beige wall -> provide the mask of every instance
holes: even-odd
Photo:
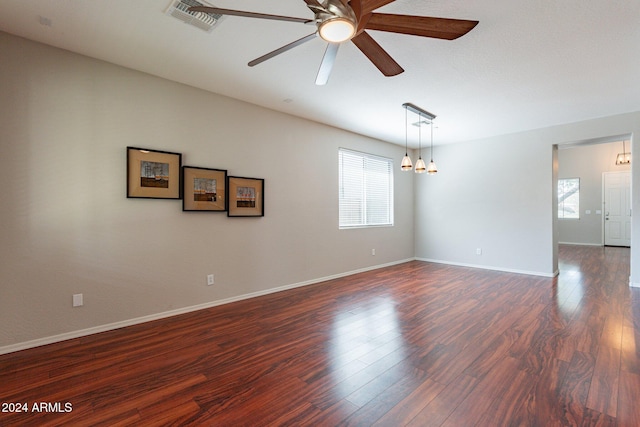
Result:
[[[400,147],[237,101],[152,76],[0,33],[0,175],[3,184],[0,211],[0,351],[7,351],[187,309],[204,306],[413,258],[413,174],[395,173],[395,226],[370,229],[338,230],[338,146],[394,158],[398,169],[404,150]],[[126,199],[126,146],[137,146],[183,153],[183,165],[227,169],[230,175],[265,178],[265,218],[228,218],[222,213],[182,212],[180,200]],[[76,293],[84,294],[84,307],[72,309],[72,297]],[[216,285],[206,287],[206,274],[215,273]]]

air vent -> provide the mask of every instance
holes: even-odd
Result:
[[[190,25],[194,26],[207,32],[211,32],[216,25],[220,22],[224,15],[212,14],[208,14],[200,12],[189,12],[188,9],[194,6],[213,6],[210,4],[193,0],[174,0],[166,11],[166,14],[174,17]]]

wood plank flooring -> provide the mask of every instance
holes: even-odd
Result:
[[[94,425],[335,426],[640,426],[640,289],[629,289],[629,248],[560,246],[560,276],[554,279],[434,264],[416,261],[149,323],[0,356],[0,401],[4,410],[16,410],[12,403],[27,404],[27,412],[0,412],[0,425]]]

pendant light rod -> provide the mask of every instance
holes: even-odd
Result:
[[[421,123],[418,127],[419,139],[419,158],[421,158],[421,130],[422,126]]]
[[[413,167],[413,165],[411,159],[408,154],[408,113],[406,108],[405,111],[405,155],[402,160],[401,165],[401,170],[404,171],[410,171]]]
[[[436,115],[429,112],[411,103],[405,103],[402,105],[405,109],[409,110],[418,115],[426,118],[430,120],[436,119]]]
[[[408,116],[407,109],[405,109],[405,155],[407,155],[408,151]]]
[[[431,159],[426,171],[428,175],[433,175],[437,173],[438,172],[437,167],[434,161],[433,160],[433,122],[432,120],[430,128],[431,132],[431,142],[430,155]]]
[[[430,128],[431,134],[431,138],[430,157],[432,163],[433,161],[433,123],[431,123]]]
[[[415,173],[421,174],[425,172],[426,170],[426,166],[424,160],[422,159],[421,152],[421,123],[418,127],[419,132],[419,158],[416,163],[415,168]]]

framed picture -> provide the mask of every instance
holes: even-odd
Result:
[[[264,216],[264,179],[229,176],[227,182],[228,197],[227,214],[230,217],[260,217]]]
[[[182,175],[183,189],[183,211],[226,211],[226,185],[227,171],[223,170],[188,166],[184,166]]]
[[[127,147],[127,198],[134,198],[181,199],[181,170],[182,154],[134,147]]]

